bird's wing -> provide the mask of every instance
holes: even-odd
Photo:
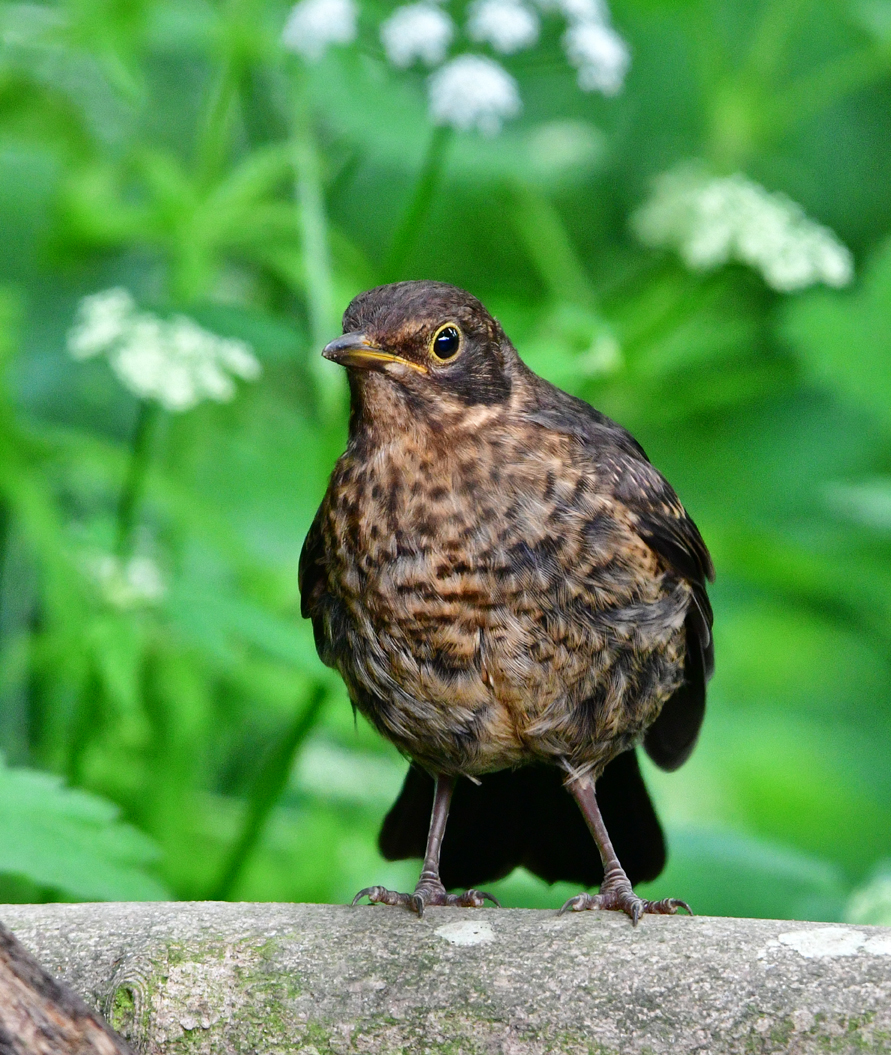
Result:
[[[657,765],[668,770],[676,769],[688,758],[694,747],[705,712],[706,685],[714,670],[714,648],[712,634],[713,613],[706,591],[706,581],[714,581],[714,568],[708,551],[696,525],[688,515],[671,487],[650,463],[632,458],[624,452],[611,452],[600,458],[605,478],[612,483],[613,498],[624,505],[639,537],[665,561],[672,572],[692,586],[691,603],[685,619],[686,647],[683,683],[665,703],[659,717],[647,731],[644,741],[646,751]]]
[[[607,449],[596,457],[598,474],[614,498],[627,508],[638,535],[664,559],[678,576],[704,591],[706,581],[714,581],[714,568],[708,551],[697,527],[666,480],[647,460],[632,457],[624,451]]]
[[[322,507],[320,507],[315,516],[305,539],[300,555],[298,569],[298,582],[301,599],[301,614],[304,619],[312,617],[325,591],[326,585],[326,572],[324,558],[324,550],[321,531]]]
[[[525,414],[528,420],[575,437],[584,445],[601,486],[623,507],[640,538],[663,559],[672,573],[692,586],[692,601],[685,620],[686,646],[684,682],[664,706],[657,721],[649,728],[643,743],[648,754],[662,768],[671,770],[680,766],[693,750],[704,714],[706,685],[714,670],[714,650],[711,630],[713,618],[705,583],[714,579],[714,567],[702,537],[670,485],[649,462],[643,449],[625,429],[583,401],[565,393],[532,374],[527,381],[534,390],[533,409]]]

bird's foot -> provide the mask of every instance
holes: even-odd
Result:
[[[596,895],[582,893],[566,901],[558,914],[596,909],[620,910],[626,912],[635,926],[643,914],[674,914],[680,909],[684,909],[688,914],[693,915],[692,911],[687,903],[675,898],[668,898],[658,901],[651,901],[637,896],[629,884],[623,884],[608,888],[602,887],[600,893]]]
[[[382,904],[407,907],[421,918],[427,906],[482,907],[488,899],[498,908],[501,904],[490,894],[474,889],[470,889],[459,895],[447,893],[441,882],[436,881],[422,880],[411,894],[392,891],[380,886],[364,888],[354,898],[351,905],[355,906],[363,897],[368,897],[370,904]]]

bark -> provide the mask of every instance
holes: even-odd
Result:
[[[132,1049],[111,1031],[97,1013],[91,1010],[77,994],[53,978],[28,953],[10,932],[0,923],[0,1055],[133,1055]]]
[[[622,914],[590,912],[564,916],[542,911],[429,909],[421,921],[400,909],[306,905],[169,904],[6,906],[0,914],[43,963],[88,999],[143,1055],[191,1053],[282,1055],[421,1053],[533,1055],[555,1052],[602,1055],[644,1053],[891,1052],[891,929],[765,920],[646,916],[635,929]]]

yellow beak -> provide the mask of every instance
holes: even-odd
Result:
[[[344,366],[371,369],[380,368],[389,363],[400,363],[422,373],[428,372],[424,367],[377,347],[361,332],[345,334],[329,343],[321,352],[324,358]]]

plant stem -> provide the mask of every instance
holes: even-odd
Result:
[[[222,168],[231,137],[231,128],[233,113],[233,104],[236,97],[237,75],[231,59],[227,59],[219,71],[209,99],[203,122],[199,129],[196,168],[199,179],[206,186],[210,186]]]
[[[516,229],[526,248],[530,259],[554,301],[564,300],[583,305],[593,305],[596,299],[588,276],[557,209],[545,195],[530,185],[517,181],[510,187],[517,207],[512,211]]]
[[[303,278],[310,333],[310,370],[316,385],[319,405],[325,417],[330,418],[341,409],[345,387],[344,372],[320,357],[320,350],[339,332],[334,307],[333,275],[329,246],[328,225],[322,176],[322,165],[302,70],[295,70],[291,79],[290,108],[292,153],[295,177],[295,192],[299,208],[302,240]]]
[[[765,88],[773,86],[777,73],[786,66],[785,58],[795,30],[799,27],[806,8],[811,5],[811,0],[768,0],[752,38],[752,44],[745,64]]]
[[[874,48],[866,48],[852,54],[846,54],[828,62],[815,72],[803,75],[777,92],[773,102],[772,111],[778,126],[778,134],[786,133],[793,126],[855,91],[861,90],[887,75],[890,63],[888,57]]]
[[[279,743],[274,747],[260,770],[249,801],[241,832],[230,852],[217,882],[208,896],[208,900],[227,900],[231,895],[262,835],[275,807],[286,787],[296,754],[316,724],[326,695],[324,685],[316,684],[305,707],[296,717]]]
[[[123,562],[132,554],[137,511],[143,495],[151,451],[151,444],[159,414],[158,406],[146,400],[141,400],[133,433],[127,472],[118,502],[115,553]]]
[[[422,229],[443,174],[448,146],[452,137],[452,130],[446,126],[435,126],[433,130],[411,200],[396,230],[383,267],[383,282],[392,282],[404,277],[404,267]]]

